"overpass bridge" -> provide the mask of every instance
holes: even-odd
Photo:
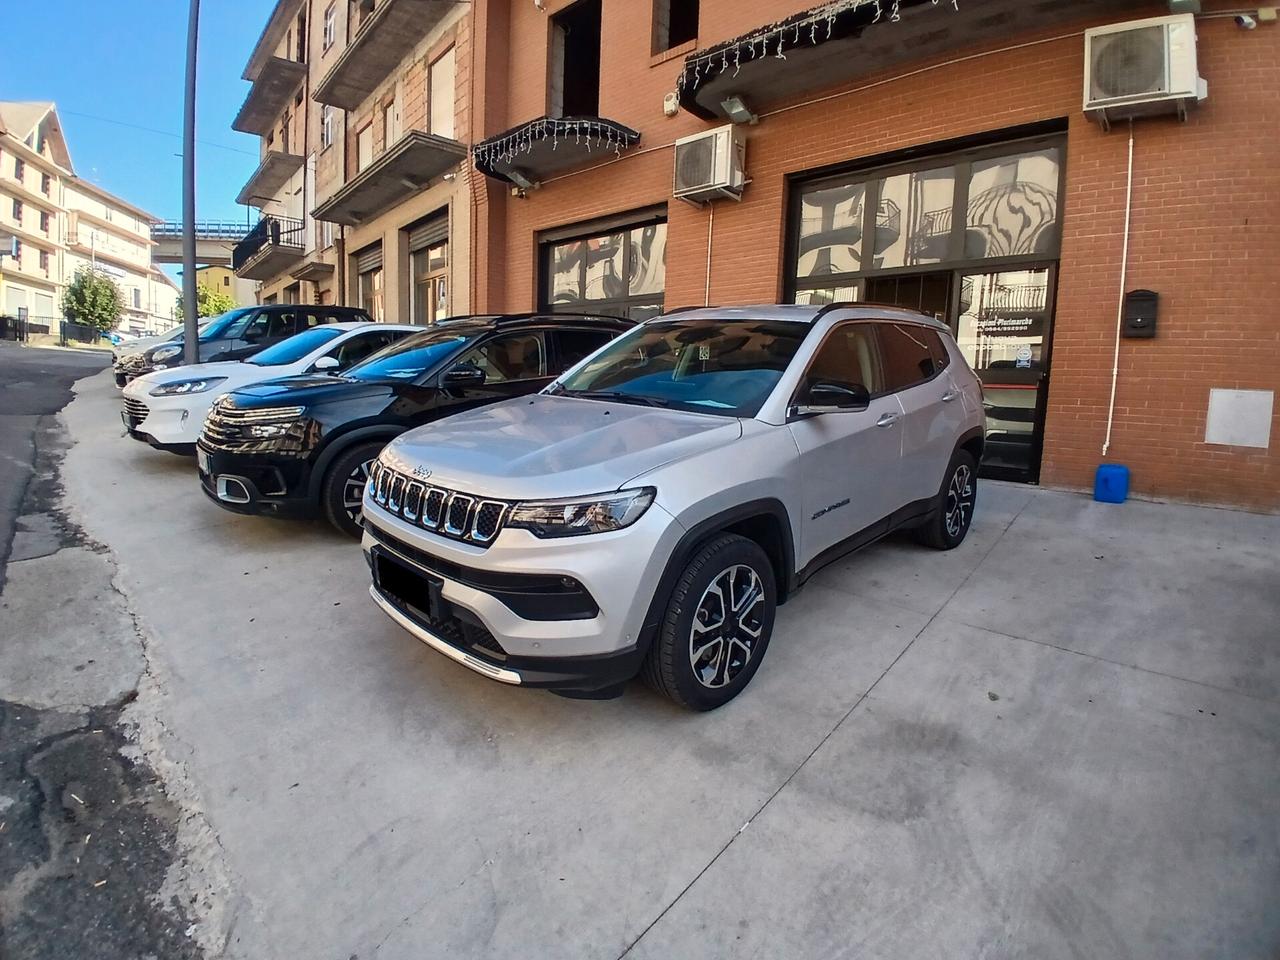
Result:
[[[201,265],[231,266],[233,248],[249,231],[250,227],[238,222],[218,220],[203,220],[195,222],[196,244],[196,262]],[[157,243],[152,253],[153,262],[181,264],[183,260],[182,244],[183,236],[183,225],[181,221],[162,221],[152,225],[152,238]]]

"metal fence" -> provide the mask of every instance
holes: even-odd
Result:
[[[61,321],[60,336],[61,343],[65,346],[70,342],[74,342],[97,345],[104,342],[102,332],[96,327],[64,320]]]
[[[232,240],[241,240],[250,230],[247,224],[236,221],[216,220],[197,220],[195,224],[195,234],[199,239]],[[157,240],[162,239],[182,239],[184,224],[180,221],[160,221],[152,225],[152,238]]]

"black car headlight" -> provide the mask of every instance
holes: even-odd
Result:
[[[508,528],[526,529],[541,538],[568,537],[608,532],[625,528],[636,522],[652,504],[656,494],[655,487],[643,487],[612,493],[544,501],[528,501],[517,503],[512,509],[506,524]]]

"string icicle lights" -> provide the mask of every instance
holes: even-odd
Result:
[[[900,0],[833,0],[794,20],[772,24],[706,54],[694,54],[687,59],[677,81],[677,89],[682,92],[691,85],[695,87],[717,75],[727,74],[732,65],[732,76],[737,77],[744,60],[763,59],[771,55],[776,59],[786,60],[785,50],[802,46],[807,41],[811,46],[832,38],[837,20],[840,16],[866,8],[874,8],[873,24],[885,19],[896,24],[901,21]],[[960,0],[931,0],[935,7],[946,1],[958,12]]]

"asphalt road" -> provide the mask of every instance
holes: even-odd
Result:
[[[110,363],[109,352],[25,347],[9,341],[0,341],[0,588],[2,592],[17,518],[32,477],[40,430],[72,399],[72,386],[76,380],[97,372]]]
[[[174,880],[180,829],[194,819],[174,801],[172,783],[162,786],[135,712],[146,675],[143,639],[123,596],[115,587],[116,566],[109,549],[86,538],[62,497],[62,465],[70,440],[57,415],[71,400],[74,382],[102,370],[110,361],[107,352],[31,348],[0,341],[0,956],[10,960],[63,957],[99,960],[149,956],[194,960],[206,954],[203,945],[189,934],[191,913],[201,909],[201,892]]]

